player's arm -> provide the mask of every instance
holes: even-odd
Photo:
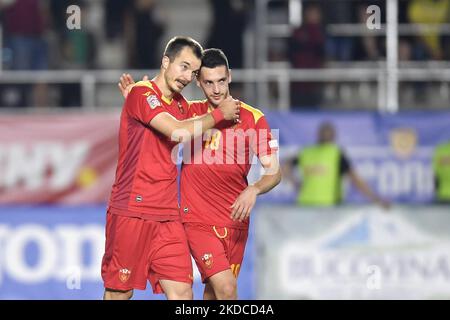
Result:
[[[259,159],[265,171],[264,173],[258,181],[244,189],[231,207],[233,209],[231,215],[232,220],[237,220],[242,221],[248,218],[252,209],[255,205],[257,196],[268,192],[280,183],[282,177],[279,163],[276,152],[271,154],[259,157]]]
[[[229,120],[238,121],[239,117],[239,113],[240,103],[230,97],[228,97],[211,113],[192,119],[181,121],[178,120],[167,112],[163,112],[157,115],[150,121],[149,125],[166,136],[171,138],[172,141],[185,142],[199,136],[204,132],[223,120]]]
[[[390,203],[387,201],[378,196],[370,187],[357,173],[354,169],[350,169],[348,173],[348,175],[351,181],[361,193],[362,193],[369,199],[374,203],[387,210],[388,209],[390,208]]]
[[[207,130],[212,128],[217,123],[223,120],[230,120],[239,121],[239,113],[240,103],[228,97],[212,112],[206,115],[192,119],[181,121],[178,120],[167,112],[162,112],[152,118],[148,125],[175,141],[180,142],[186,142],[200,135]],[[130,74],[122,74],[120,81],[118,84],[119,89],[125,99],[127,98],[135,82]],[[148,76],[144,76],[143,81],[148,80]]]
[[[361,193],[362,193],[369,199],[373,202],[385,209],[389,209],[390,203],[377,195],[370,187],[360,175],[359,175],[351,164],[347,157],[344,153],[341,153],[341,160],[340,158],[341,165],[340,170],[340,174],[348,175],[351,181]]]

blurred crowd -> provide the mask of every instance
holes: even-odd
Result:
[[[386,0],[380,0],[364,1],[357,0],[353,1],[340,1],[335,5],[328,1],[313,1],[305,2],[303,22],[301,26],[294,30],[290,39],[288,49],[289,61],[294,68],[322,68],[331,62],[370,61],[386,60],[386,37],[369,32],[362,35],[354,36],[337,35],[330,31],[340,24],[357,23],[366,24],[372,12],[367,13],[367,8],[371,5],[377,5],[381,10],[381,24],[386,23]],[[450,19],[450,0],[398,0],[398,24],[409,24],[413,27],[419,24],[434,24],[434,28],[429,28],[426,33],[418,33],[405,36],[400,34],[398,45],[398,58],[400,63],[409,61],[450,60],[450,34],[441,34],[438,25],[449,23]],[[316,83],[294,83],[292,87],[292,104],[298,106],[314,106],[320,104],[323,95],[321,86]]]
[[[376,5],[380,8],[382,25],[386,22],[386,0],[380,0],[366,1],[362,0],[344,1],[335,2],[339,4],[331,6],[332,2],[323,1],[305,1],[303,24],[293,31],[290,41],[290,56],[292,64],[303,68],[308,67],[319,68],[327,61],[374,61],[385,58],[385,36],[376,36],[368,32],[362,36],[355,36],[333,35],[327,27],[341,24],[360,23],[365,25],[372,13],[366,11],[369,6]],[[438,27],[423,34],[400,36],[399,43],[399,60],[450,60],[450,52],[449,35],[440,34]],[[450,0],[399,0],[398,15],[398,24],[444,24],[450,22]]]
[[[78,0],[7,0],[0,3],[4,42],[3,46],[4,52],[3,65],[5,69],[19,70],[116,68],[121,67],[140,69],[159,68],[160,50],[159,44],[167,28],[166,13],[161,10],[158,0],[135,0],[131,1],[113,0],[94,1]],[[205,47],[220,47],[227,51],[230,60],[235,68],[242,68],[242,42],[236,41],[245,28],[247,8],[245,1],[216,1],[210,0],[211,24],[209,39],[198,39],[204,41]],[[66,12],[70,5],[79,6],[82,17],[80,30],[68,29],[67,24],[70,13]],[[114,59],[110,62],[99,59],[101,45],[113,46],[119,44],[121,57]],[[103,21],[102,26],[98,21]]]
[[[162,2],[157,0],[135,0],[131,1],[113,0],[91,1],[79,0],[4,0],[0,2],[1,22],[3,35],[2,64],[4,70],[137,69],[154,69],[159,67],[161,43],[165,41],[168,13],[161,9]],[[304,0],[302,23],[298,28],[292,28],[291,36],[284,40],[284,50],[273,49],[269,53],[269,59],[286,61],[294,68],[322,68],[331,62],[366,61],[379,61],[385,58],[385,37],[368,33],[361,36],[347,36],[334,33],[332,26],[337,24],[366,23],[368,17],[367,6],[375,4],[381,8],[381,23],[385,23],[386,7],[384,0],[365,1],[361,0],[331,1],[321,0]],[[206,39],[198,39],[207,47],[221,47],[229,58],[231,67],[237,69],[246,67],[244,60],[244,31],[254,26],[255,0],[209,0],[210,22]],[[441,34],[437,28],[424,34],[401,36],[399,40],[399,60],[404,61],[450,60],[450,43],[448,34]],[[450,0],[399,0],[399,23],[419,24],[424,23],[449,23]],[[1,106],[28,105],[48,105],[49,93],[45,84],[32,86],[23,85],[21,94],[11,94],[8,85],[0,86]],[[317,85],[306,83],[293,84],[293,105],[314,105],[319,104],[322,94]],[[80,84],[60,84],[62,93],[58,95],[56,104],[62,106],[80,106]],[[77,5],[81,10],[81,29],[70,30],[67,26],[67,20],[70,15],[66,9],[71,5]],[[287,1],[271,1],[270,13],[286,5]]]
[[[161,44],[167,28],[167,12],[161,9],[158,0],[135,0],[131,1],[113,0],[92,1],[74,0],[5,0],[0,3],[1,21],[3,36],[2,60],[4,70],[66,70],[81,69],[157,69],[160,64]],[[208,47],[220,47],[226,52],[234,68],[243,68],[242,54],[243,48],[242,40],[236,41],[243,33],[247,20],[246,15],[248,10],[246,1],[210,1],[211,20],[210,33],[207,39],[199,39]],[[4,85],[0,86],[1,106],[49,105],[49,93],[45,84],[32,86],[15,84],[14,86]],[[60,89],[56,104],[60,106],[80,106],[80,83],[68,84],[59,85]],[[68,20],[77,21],[72,12],[67,10],[72,4],[78,6],[81,17],[77,19],[81,23],[80,28],[72,29],[68,27]]]

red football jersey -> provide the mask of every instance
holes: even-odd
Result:
[[[140,81],[133,87],[126,100],[121,115],[119,137],[119,157],[116,172],[116,177],[113,185],[109,204],[111,213],[161,221],[179,219],[177,180],[177,170],[176,163],[172,158],[174,148],[178,148],[177,144],[165,136],[149,126],[149,122],[159,113],[168,112],[179,120],[187,119],[188,104],[182,95],[176,94],[171,101],[164,97],[154,82],[150,81]]]
[[[241,123],[235,124],[229,121],[224,121],[215,128],[207,131],[203,136],[184,146],[180,185],[181,209],[182,222],[199,222],[219,226],[225,226],[244,229],[248,228],[249,220],[241,222],[232,220],[230,216],[232,211],[230,207],[235,201],[241,192],[248,186],[247,177],[254,155],[260,156],[269,155],[277,150],[275,144],[270,142],[272,138],[269,126],[262,112],[246,104],[241,102],[240,117]],[[189,116],[194,117],[213,111],[206,100],[199,102],[190,102]]]

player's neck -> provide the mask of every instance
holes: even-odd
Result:
[[[212,109],[216,109],[218,106],[219,105],[215,105],[208,100],[208,107]],[[225,99],[229,97],[229,92],[225,97]]]
[[[213,110],[217,108],[219,106],[217,105],[212,104],[209,100],[208,102],[208,108],[212,109]]]
[[[163,75],[160,72],[153,80],[153,82],[157,85],[160,90],[162,94],[165,98],[172,99],[174,95],[174,92],[169,89],[169,87],[166,82]]]

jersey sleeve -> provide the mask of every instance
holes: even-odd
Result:
[[[152,89],[144,87],[134,87],[129,94],[125,102],[129,115],[133,118],[147,125],[155,116],[163,112],[167,112],[162,105],[162,103],[156,94]]]
[[[256,133],[255,137],[257,138],[253,141],[252,146],[253,152],[259,157],[270,155],[278,151],[278,140],[274,139],[269,125],[267,122],[266,118],[263,116],[258,119],[255,125]]]
[[[203,115],[206,111],[204,110],[205,108],[205,103],[204,103],[197,101],[188,101],[189,106],[188,111],[187,117],[190,118],[197,117]],[[207,106],[206,109],[207,110]]]

